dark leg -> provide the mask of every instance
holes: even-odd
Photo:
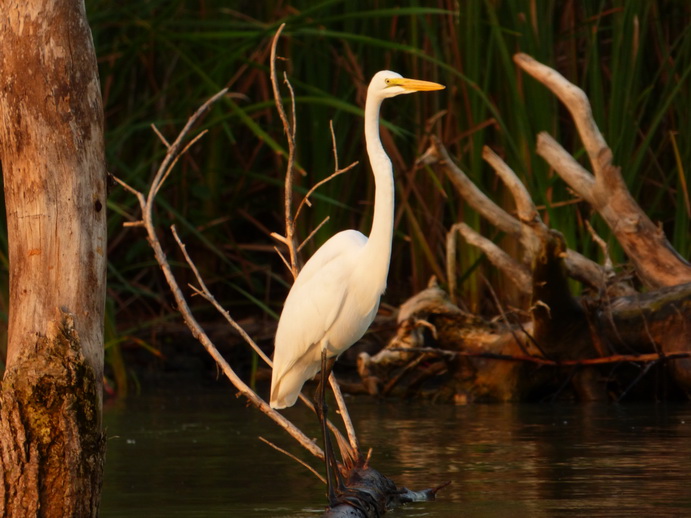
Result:
[[[327,485],[327,493],[330,505],[337,501],[336,486],[340,490],[342,483],[340,474],[331,443],[330,435],[327,422],[327,407],[325,398],[326,394],[326,386],[334,363],[334,359],[327,359],[326,349],[323,349],[321,359],[321,368],[320,379],[315,396],[315,409],[321,425],[324,442],[324,449],[326,473]],[[334,483],[334,475],[336,478],[336,485]]]

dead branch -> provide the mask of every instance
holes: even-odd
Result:
[[[497,155],[488,148],[483,149],[483,157],[498,173],[511,192],[516,203],[518,218],[509,214],[487,197],[453,161],[439,139],[433,137],[434,155],[467,203],[481,215],[500,230],[520,240],[524,250],[523,264],[530,266],[547,229],[540,219],[534,204],[527,191],[511,168]],[[454,227],[461,232],[465,239],[470,239],[468,243],[481,249],[495,266],[499,268],[525,293],[531,293],[531,283],[526,283],[518,262],[499,250],[496,245],[466,226]],[[601,266],[571,249],[566,249],[565,263],[569,276],[578,280],[598,291],[604,290],[606,276]],[[450,283],[456,283],[451,279],[448,261],[451,243],[447,238],[447,267]]]
[[[571,83],[556,71],[538,62],[528,55],[520,53],[514,56],[514,61],[524,70],[551,90],[569,110],[588,155],[593,174],[584,169],[562,146],[544,132],[538,136],[537,152],[552,166],[561,177],[601,215],[612,231],[633,264],[641,281],[651,288],[681,284],[691,282],[691,265],[677,253],[667,240],[662,230],[652,222],[629,193],[619,168],[612,164],[613,155],[593,118],[589,101],[584,91]]]
[[[272,42],[270,62],[270,73],[276,107],[282,121],[288,143],[288,162],[286,169],[284,196],[285,235],[282,240],[288,248],[289,254],[289,266],[294,279],[296,278],[299,270],[297,251],[297,245],[295,237],[295,224],[292,214],[292,192],[295,157],[295,144],[296,124],[294,96],[289,83],[285,80],[290,90],[292,106],[292,126],[289,122],[282,103],[275,67],[277,42],[286,23],[282,23],[278,29]]]
[[[680,359],[691,358],[691,352],[685,351],[679,351],[667,353],[627,354],[619,354],[600,357],[574,360],[553,360],[539,356],[527,355],[516,355],[485,352],[461,351],[452,351],[433,348],[418,347],[420,348],[390,349],[394,351],[404,351],[408,353],[416,353],[421,356],[436,356],[451,360],[459,357],[482,358],[505,361],[530,363],[544,366],[559,367],[578,367],[624,363],[644,363],[676,360]]]
[[[454,162],[450,157],[447,150],[436,136],[432,136],[432,140],[439,162],[458,191],[465,201],[491,223],[499,229],[508,234],[515,236],[520,236],[521,230],[520,222],[510,215],[497,205],[478,188],[470,179]]]
[[[274,98],[275,104],[280,114],[284,129],[289,141],[289,152],[284,195],[286,236],[280,239],[289,247],[290,257],[290,271],[296,279],[300,268],[298,263],[297,252],[304,244],[296,246],[297,240],[294,233],[295,223],[301,209],[308,201],[309,196],[320,186],[337,176],[353,168],[356,162],[342,169],[337,170],[327,178],[319,182],[308,191],[293,215],[292,211],[293,165],[295,161],[295,126],[297,122],[294,107],[294,94],[288,78],[284,76],[284,82],[288,87],[293,108],[292,119],[292,126],[285,115],[277,83],[275,81],[275,51],[276,43],[285,24],[282,24],[274,37],[272,48],[271,61],[272,79],[274,83]],[[355,465],[359,459],[359,447],[353,424],[334,375],[330,374],[329,381],[337,401],[340,416],[344,423],[348,437],[346,442],[340,432],[335,434],[343,460],[349,467]],[[329,422],[330,429],[334,431],[338,430]],[[301,394],[300,398],[304,403],[306,398]],[[335,154],[335,164],[338,165],[338,158]],[[313,410],[313,405],[307,405]]]
[[[448,236],[454,235],[456,231],[461,234],[468,244],[480,249],[494,266],[503,272],[524,295],[530,295],[532,291],[532,281],[529,269],[524,265],[515,260],[494,243],[480,234],[464,223],[453,224]],[[455,268],[455,256],[456,242],[448,237],[447,242],[447,261],[449,294],[455,293],[455,282],[456,277]],[[451,302],[455,301],[453,296]]]
[[[190,118],[168,150],[152,182],[146,197],[120,179],[116,179],[123,187],[136,196],[142,212],[142,224],[146,232],[148,242],[163,273],[175,300],[176,305],[188,327],[229,380],[248,401],[278,424],[307,450],[315,456],[323,459],[323,452],[316,444],[287,419],[273,409],[248,386],[240,378],[222,356],[193,315],[164,253],[153,222],[153,207],[156,193],[160,190],[163,180],[167,177],[171,164],[178,160],[184,150],[183,146],[191,129],[212,104],[224,96],[227,90],[223,89],[202,105]],[[237,328],[242,328],[236,323]]]

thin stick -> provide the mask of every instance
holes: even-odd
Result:
[[[329,176],[316,183],[307,193],[299,205],[294,216],[294,220],[298,220],[297,219],[301,210],[304,205],[309,203],[308,199],[311,194],[319,187],[336,177],[348,171],[354,167],[359,163],[357,161],[342,169],[337,170]]]
[[[156,134],[164,145],[169,149],[170,148],[170,144],[169,143],[162,134],[155,124],[152,123],[150,126],[152,129]]]
[[[281,453],[282,453],[306,468],[316,476],[322,483],[326,484],[326,479],[320,474],[311,466],[286,450],[283,449],[263,437],[259,436],[258,438],[263,442]]]
[[[146,201],[146,206],[152,206],[153,199],[160,188],[163,180],[171,162],[178,159],[178,151],[181,147],[191,129],[201,117],[208,109],[212,105],[227,93],[227,88],[224,88],[209,99],[190,117],[174,142],[170,146],[153,180]]]
[[[588,231],[593,239],[596,243],[601,249],[604,257],[604,266],[605,270],[608,275],[614,275],[614,266],[609,254],[608,244],[597,234],[595,230],[592,226],[589,220],[585,220],[585,224]]]
[[[214,307],[251,347],[258,355],[269,367],[273,367],[272,361],[259,347],[244,329],[235,321],[227,310],[221,306],[213,295],[208,289],[195,264],[187,252],[185,244],[180,239],[175,226],[171,226],[171,230],[178,245],[181,250],[186,261],[192,270],[201,288],[200,289],[191,285],[188,286],[198,295],[202,297],[214,306]],[[338,438],[340,442],[345,443],[345,439],[338,428],[330,421],[327,422],[330,429]],[[301,400],[310,410],[314,410],[313,404],[302,392],[299,396]],[[346,454],[353,457],[357,449],[353,451],[347,451]]]
[[[270,60],[270,74],[276,108],[282,121],[288,144],[288,160],[284,188],[284,202],[285,238],[289,253],[290,270],[293,278],[297,278],[299,269],[295,236],[295,220],[292,215],[292,192],[295,158],[295,138],[296,124],[294,96],[289,82],[285,79],[288,86],[293,106],[292,119],[292,126],[288,119],[282,101],[276,74],[276,49],[278,40],[285,25],[284,22],[278,29],[272,42]]]
[[[332,149],[334,157],[334,169],[337,170],[339,169],[338,164],[338,154],[337,147],[336,138],[333,125],[333,121],[332,118],[329,122],[329,126],[332,139]]]
[[[222,356],[193,315],[170,267],[157,235],[153,221],[153,207],[156,192],[160,189],[170,165],[176,158],[189,132],[196,122],[212,103],[221,98],[227,90],[223,89],[202,105],[190,118],[173,143],[169,148],[150,186],[147,197],[122,182],[118,182],[136,195],[141,207],[143,224],[146,231],[149,244],[168,284],[177,306],[186,324],[204,348],[215,361],[224,374],[246,399],[278,424],[303,446],[307,450],[318,458],[323,458],[324,452],[309,438],[291,422],[274,410],[242,381]]]
[[[359,452],[359,445],[354,426],[350,417],[339,385],[332,371],[329,380],[332,389],[342,418],[345,426],[351,448],[355,452]]]
[[[229,312],[222,307],[208,289],[196,265],[192,260],[187,251],[186,246],[181,240],[177,232],[175,225],[171,225],[171,231],[185,259],[195,276],[201,288],[200,289],[188,284],[193,291],[204,298],[214,306],[225,318],[230,324],[263,360],[270,364],[269,359],[256,343],[242,327],[230,316]]]
[[[667,353],[624,354],[593,358],[574,360],[552,360],[542,357],[534,356],[510,355],[498,353],[461,351],[452,351],[422,347],[420,348],[390,348],[391,351],[436,355],[452,359],[459,356],[475,358],[481,358],[505,361],[534,363],[540,365],[558,367],[572,367],[609,364],[629,362],[634,363],[642,363],[655,362],[663,360],[670,361],[687,358],[691,358],[691,351],[679,351]]]
[[[326,216],[310,233],[305,239],[298,247],[298,251],[301,251],[304,246],[309,242],[322,226],[328,222],[330,218],[329,216]]]
[[[204,130],[197,135],[189,142],[186,145],[175,157],[168,167],[161,179],[159,184],[156,190],[155,195],[159,193],[157,192],[168,177],[175,166],[181,157],[200,139],[207,133],[207,130]]]
[[[289,271],[291,268],[291,266],[288,261],[283,254],[278,248],[279,247],[274,247],[274,249],[279,256],[280,258],[288,269]]]

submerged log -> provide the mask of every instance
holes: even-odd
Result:
[[[378,518],[387,511],[406,503],[428,501],[435,500],[438,491],[449,484],[449,481],[435,488],[426,489],[421,491],[413,491],[403,487],[397,487],[393,481],[369,466],[352,468],[346,478],[347,492],[341,496],[341,502],[331,507],[324,513],[323,518]]]

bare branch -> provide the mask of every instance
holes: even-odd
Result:
[[[166,148],[170,149],[170,145],[169,143],[162,134],[155,124],[151,123],[153,124],[150,125],[152,129],[159,138]]]
[[[274,246],[274,249],[279,256],[282,261],[289,271],[291,268],[291,266],[288,261],[283,254],[278,248],[279,247]]]
[[[517,215],[519,220],[524,223],[531,224],[540,220],[539,215],[530,195],[524,185],[518,178],[514,171],[493,151],[488,146],[484,146],[482,155],[484,160],[490,164],[512,194],[516,205]]]
[[[609,150],[605,140],[594,121],[589,100],[584,91],[564,78],[561,74],[549,67],[537,61],[527,54],[519,53],[514,56],[514,61],[523,69],[551,90],[562,102],[570,112],[591,162],[596,170],[596,174],[603,153]]]
[[[520,235],[521,230],[521,226],[520,222],[508,214],[483,193],[453,161],[445,148],[437,138],[433,136],[432,139],[441,163],[449,177],[456,187],[463,198],[478,212],[495,226],[501,230],[512,235]]]
[[[174,158],[170,163],[160,180],[154,196],[156,195],[163,184],[168,177],[180,158],[202,137],[208,132],[205,130],[196,135],[190,142],[188,142],[185,146]]]
[[[342,169],[337,170],[329,176],[316,183],[307,193],[299,205],[295,213],[294,222],[298,217],[303,206],[309,203],[308,199],[311,194],[318,188],[331,180],[336,177],[348,171],[354,167],[359,163],[357,161]]]
[[[588,201],[607,223],[635,267],[640,280],[650,288],[657,288],[691,282],[691,264],[677,253],[665,237],[664,232],[649,218],[632,197],[624,181],[620,169],[612,164],[612,153],[594,121],[589,101],[583,90],[569,82],[561,74],[526,55],[520,53],[514,56],[514,61],[527,72],[550,89],[569,110],[588,155],[594,175],[590,175],[553,139],[542,133],[538,138],[538,151],[578,194]]]
[[[190,330],[209,354],[213,358],[224,374],[247,400],[277,423],[311,453],[317,457],[323,459],[324,455],[322,450],[317,445],[286,418],[274,410],[242,381],[222,356],[198,322],[194,317],[180,288],[163,251],[153,223],[153,207],[156,191],[161,187],[161,180],[165,177],[165,173],[177,155],[194,123],[209,106],[225,94],[225,88],[209,100],[191,117],[174,142],[170,147],[156,174],[146,197],[129,188],[136,195],[141,205],[143,222],[147,234],[147,238],[172,293],[177,307]],[[248,336],[237,323],[235,327],[247,340]],[[250,339],[248,343],[254,343]]]
[[[349,440],[351,455],[351,461],[353,461],[357,458],[352,454],[359,451],[359,444],[353,424],[348,412],[340,387],[332,371],[330,375],[329,380],[331,386],[339,408],[346,430]],[[344,412],[341,410],[345,409],[347,410]]]
[[[179,237],[174,225],[171,229],[175,239],[184,256],[186,261],[192,270],[199,284],[201,289],[191,286],[190,287],[195,293],[201,296],[213,305],[214,307],[238,333],[243,339],[269,367],[273,366],[272,362],[269,358],[243,328],[233,319],[228,311],[220,305],[214,296],[208,289],[195,264],[187,252],[186,247]],[[329,427],[336,436],[340,443],[346,443],[341,433],[330,420],[328,423]],[[304,404],[311,410],[314,411],[313,405],[309,399],[301,393],[299,397]],[[354,459],[357,449],[350,449],[346,448],[342,453]],[[347,426],[351,419],[346,414],[344,420]]]
[[[491,241],[478,233],[464,223],[453,225],[469,244],[480,249],[495,266],[507,275],[507,276],[521,292],[527,295],[532,294],[532,278],[528,268],[512,258]]]
[[[270,73],[274,96],[275,105],[281,119],[288,142],[288,162],[286,168],[286,173],[284,193],[285,238],[289,253],[290,270],[294,279],[298,276],[299,268],[295,235],[295,220],[292,215],[292,194],[295,158],[295,137],[296,125],[294,97],[292,88],[286,78],[290,93],[293,109],[293,121],[291,125],[284,110],[276,73],[276,47],[281,33],[285,26],[284,22],[278,29],[274,37],[271,48],[270,67]]]
[[[177,161],[179,157],[178,153],[192,128],[201,117],[208,109],[212,105],[227,93],[227,88],[224,88],[209,99],[190,117],[174,142],[168,148],[166,155],[161,163],[157,172],[152,181],[146,202],[147,205],[151,205],[154,197],[159,190],[172,162]]]
[[[281,448],[275,444],[268,440],[263,437],[259,436],[258,438],[263,442],[279,452],[282,453],[306,468],[316,476],[322,483],[326,484],[326,479],[320,474],[311,466],[305,462],[289,452]]]
[[[591,205],[595,204],[594,194],[595,180],[593,176],[584,168],[554,139],[548,134],[544,132],[539,132],[537,139],[537,153],[547,161],[553,169],[555,169],[562,178],[571,188],[585,199]]]
[[[301,251],[303,247],[307,244],[318,231],[321,227],[329,221],[330,217],[326,216],[323,221],[319,223],[310,233],[305,239],[298,247],[298,251]]]

